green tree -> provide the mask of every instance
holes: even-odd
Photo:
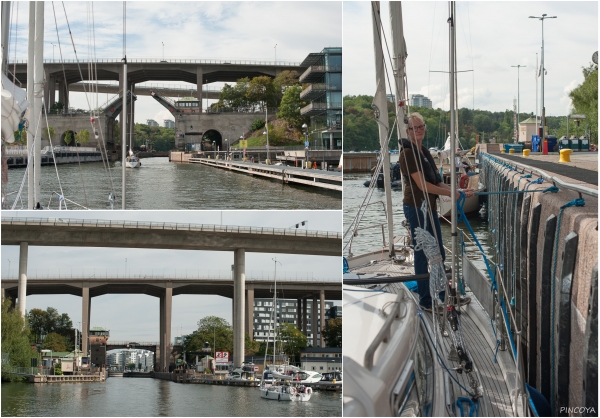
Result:
[[[49,126],[45,129],[43,129],[43,134],[46,138],[47,140],[52,141],[52,139],[55,135],[56,133],[55,129],[51,126]]]
[[[589,124],[590,132],[590,141],[597,144],[598,142],[598,65],[591,64],[589,67],[583,67],[584,82],[569,93],[571,99],[574,107],[574,113],[586,115]]]
[[[73,135],[71,131],[66,131],[64,135],[64,140],[65,144],[70,145],[73,139]]]
[[[272,78],[267,76],[259,76],[251,79],[248,85],[248,88],[246,92],[246,96],[251,105],[255,105],[258,104],[262,110],[267,106],[272,107],[277,106],[275,91],[275,87]]]
[[[245,356],[256,356],[260,349],[260,344],[258,341],[254,340],[250,340],[248,333],[245,333]]]
[[[282,348],[284,353],[290,356],[293,361],[300,364],[300,350],[307,347],[307,338],[296,326],[290,323],[283,323],[279,328],[279,338],[282,343]]]
[[[213,352],[216,351],[225,351],[231,353],[233,352],[233,331],[232,327],[227,321],[222,318],[214,316],[209,316],[203,318],[198,321],[198,328],[194,333],[189,335],[185,338],[184,343],[187,358],[193,358],[191,352],[193,351],[198,352],[202,350],[205,342],[208,342]]]
[[[333,319],[328,319],[326,326],[322,332],[324,337],[326,346],[329,347],[342,347],[342,318],[337,318]]]
[[[282,119],[295,128],[301,128],[302,124],[309,122],[309,117],[304,117],[300,115],[301,103],[300,94],[302,90],[301,86],[297,85],[295,86],[291,86],[285,90],[277,115],[278,118]]]
[[[299,85],[299,77],[297,71],[284,70],[275,77],[273,83],[276,89],[277,90],[282,93],[289,87]]]
[[[136,368],[136,364],[134,363],[128,363],[126,366],[126,368],[130,370],[134,370]]]
[[[75,139],[78,144],[84,145],[88,143],[90,138],[90,134],[88,130],[84,129],[79,132],[75,135]]]
[[[0,335],[1,341],[0,350],[4,359],[5,355],[8,359],[8,363],[2,362],[2,380],[11,378],[5,375],[4,368],[5,364],[9,366],[26,367],[30,366],[30,358],[37,357],[31,348],[29,341],[29,329],[26,319],[22,317],[19,310],[12,307],[12,303],[11,299],[7,297],[2,301],[1,314],[1,331]]]
[[[42,309],[34,308],[29,311],[26,315],[29,324],[30,332],[30,339],[33,344],[41,343],[46,334],[46,328],[48,313]]]
[[[42,345],[44,349],[49,349],[56,352],[62,352],[67,351],[67,347],[65,337],[55,332],[51,332],[45,337]]]

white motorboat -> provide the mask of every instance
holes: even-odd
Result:
[[[305,385],[295,386],[289,384],[285,385],[279,384],[281,385],[272,385],[268,387],[260,387],[259,389],[262,398],[271,400],[304,402],[309,401],[312,395],[312,388],[304,386]]]
[[[130,150],[128,156],[126,160],[126,167],[129,168],[138,168],[141,166],[141,162],[138,156],[136,155]]]
[[[298,383],[316,383],[322,380],[323,375],[317,372],[313,371],[307,371],[301,370],[303,371],[292,372],[294,373],[285,374],[273,372],[273,377],[278,379],[297,382]]]

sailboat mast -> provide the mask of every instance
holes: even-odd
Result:
[[[8,58],[9,43],[10,15],[11,2],[7,1],[2,1],[1,4],[2,11],[1,14],[2,36],[1,40],[2,52],[2,67],[1,69],[3,74],[7,74]]]
[[[456,85],[456,60],[455,56],[456,52],[455,15],[455,2],[449,2],[450,16],[449,21],[450,65],[449,71],[450,75],[449,79],[450,87],[450,109],[451,115],[450,120],[451,150],[450,164],[451,182],[451,200],[453,203],[451,207],[451,236],[452,240],[451,244],[452,258],[452,279],[451,286],[456,288],[456,280],[458,268],[457,257],[457,207],[455,202],[455,198],[457,190],[456,183],[456,132],[456,105],[455,101]]]
[[[29,2],[28,47],[27,84],[26,86],[28,106],[26,113],[26,118],[29,122],[29,126],[33,129],[27,129],[27,152],[29,163],[33,157],[34,128],[35,124],[34,99],[34,65],[35,19],[35,2]],[[28,193],[27,191],[28,201],[28,209],[35,209],[33,165],[29,164],[27,175]]]
[[[386,212],[388,227],[389,257],[393,257],[395,253],[394,249],[393,212],[391,193],[391,182],[390,167],[388,147],[388,136],[389,128],[385,82],[385,70],[382,43],[382,29],[380,9],[380,2],[375,0],[372,4],[373,36],[375,55],[376,81],[377,89],[373,101],[372,107],[374,108],[375,118],[378,125],[380,145],[380,157],[383,161],[384,186],[386,193]]]
[[[395,81],[395,101],[396,121],[397,135],[400,149],[401,138],[405,136],[407,125],[405,120],[406,116],[405,78],[406,71],[405,68],[405,62],[407,55],[407,51],[405,39],[403,33],[403,26],[401,2],[395,1],[389,2],[389,11],[391,27],[393,55],[392,62]]]
[[[44,37],[44,1],[35,1],[35,32],[34,67],[34,99],[33,103],[34,111],[34,120],[30,122],[30,126],[35,126],[34,147],[34,163],[33,167],[34,183],[34,200],[33,205],[41,201],[41,150],[42,114],[42,107],[44,87],[44,72],[43,59]]]
[[[123,61],[123,74],[122,95],[123,99],[121,115],[122,133],[121,143],[122,153],[122,209],[126,210],[126,135],[127,131],[126,127],[127,115],[127,87],[128,83],[127,76],[126,43],[126,31],[125,26],[126,8],[126,4],[124,1],[123,6],[123,52],[124,56]]]
[[[275,258],[274,261],[275,268],[274,273],[274,308],[273,306],[274,312],[274,334],[273,355],[273,364],[275,368],[276,360],[276,348],[277,326],[277,297],[276,276],[276,268],[277,262]]]

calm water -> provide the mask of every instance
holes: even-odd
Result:
[[[251,177],[247,175],[197,164],[184,164],[170,163],[167,157],[143,158],[141,169],[127,169],[126,180],[126,209],[198,209],[203,210],[258,209],[342,209],[342,196],[340,192],[320,190],[312,187],[285,185],[277,181]],[[101,162],[94,163],[58,165],[58,171],[65,197],[79,204],[92,209],[109,209],[108,196],[111,189],[111,176],[116,196],[115,209],[121,209],[121,166],[113,164],[110,169],[111,175],[107,174]],[[52,192],[61,192],[54,166],[42,166],[41,189],[44,205],[48,205]],[[8,192],[17,191],[21,185],[25,168],[9,170]],[[58,209],[56,194],[52,198],[51,208]],[[24,206],[27,199],[27,185],[25,185],[22,195]],[[11,206],[16,195],[9,195],[8,201]],[[76,205],[68,205],[69,209],[76,209]],[[16,209],[22,208],[19,201]]]
[[[366,174],[344,175],[344,206],[343,210],[344,222],[344,232],[353,219],[364,198],[368,188],[363,185],[365,181],[370,179],[370,175]],[[381,246],[383,242],[380,227],[359,231],[359,236],[354,238],[352,252],[356,255],[372,250],[374,246]],[[489,248],[490,240],[487,218],[479,214],[468,219],[477,237],[488,256],[492,253]],[[400,224],[404,219],[402,204],[403,194],[402,190],[393,190],[392,197],[395,235],[404,235],[408,233]],[[381,204],[372,205],[362,218],[361,227],[388,222],[387,221]],[[467,255],[481,271],[485,270],[485,264],[481,258],[479,249],[475,245],[465,240]],[[451,225],[442,219],[440,221],[444,243],[447,248],[451,248]],[[383,189],[375,189],[369,202],[385,201],[385,194]],[[460,223],[457,227],[468,232],[464,224]],[[344,248],[344,254],[348,255],[348,248]],[[348,240],[344,239],[344,246]]]
[[[1,383],[1,416],[8,416],[137,416],[319,416],[342,416],[342,400],[339,392],[313,392],[310,402],[279,402],[262,399],[257,388],[232,387],[195,384],[180,384],[163,380],[144,378],[110,378],[104,383],[44,384],[14,383]]]

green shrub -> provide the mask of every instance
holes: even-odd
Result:
[[[263,119],[256,119],[252,122],[251,129],[253,131],[255,131],[261,129],[265,126],[265,120]]]

